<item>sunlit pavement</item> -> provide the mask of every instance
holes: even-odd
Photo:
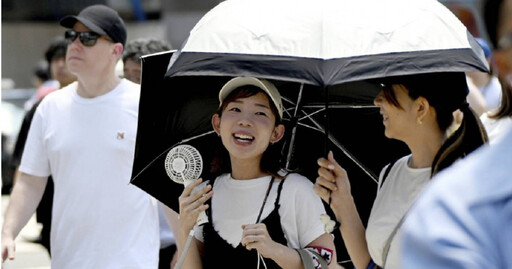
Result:
[[[16,240],[16,256],[15,260],[5,262],[4,269],[50,269],[50,258],[45,248],[39,244],[29,242],[28,240],[35,238],[39,235],[41,228],[41,224],[37,223],[34,215],[20,233]],[[1,201],[2,213],[1,219],[3,224],[3,219],[9,200],[9,195],[2,195]]]

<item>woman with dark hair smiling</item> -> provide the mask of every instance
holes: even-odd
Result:
[[[180,198],[180,233],[178,237],[179,256],[183,251],[189,231],[193,228],[199,213],[207,209],[208,223],[196,229],[196,238],[186,255],[184,266],[188,268],[256,268],[260,262],[267,268],[302,268],[303,264],[313,264],[314,268],[326,268],[332,259],[331,268],[337,267],[333,239],[326,231],[319,215],[326,213],[321,200],[314,193],[311,182],[307,178],[295,173],[285,173],[279,166],[279,152],[274,144],[280,141],[286,129],[282,123],[283,109],[280,94],[273,84],[265,80],[249,77],[237,77],[225,84],[219,93],[220,107],[212,117],[212,124],[215,131],[219,136],[223,146],[213,165],[213,171],[216,177],[198,187],[201,191],[191,192],[200,183],[200,179],[185,188]]]
[[[381,109],[386,137],[403,141],[409,147],[411,154],[403,157],[385,167],[380,174],[377,195],[372,208],[366,232],[355,206],[347,173],[336,161],[330,152],[327,159],[319,159],[319,176],[316,181],[315,190],[324,201],[331,201],[330,205],[340,224],[339,228],[352,261],[357,268],[400,268],[400,226],[409,208],[431,177],[485,143],[488,140],[479,120],[466,101],[468,90],[464,73],[431,73],[396,77],[382,80],[383,88],[373,102]],[[463,114],[463,120],[459,128],[451,136],[447,131],[453,120],[453,112],[459,108]]]

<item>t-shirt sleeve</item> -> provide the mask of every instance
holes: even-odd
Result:
[[[313,183],[306,178],[297,174],[289,174],[283,185],[282,196],[280,199],[281,203],[280,211],[282,226],[288,241],[289,247],[296,248],[303,248],[326,232],[324,226],[320,219],[320,215],[325,214],[325,209],[320,197],[313,191]]]
[[[197,224],[194,228],[194,237],[201,242],[204,242],[203,229],[203,225],[198,226]]]
[[[43,109],[41,105],[37,108],[32,120],[25,145],[19,170],[24,173],[36,176],[45,177],[49,176],[51,174],[44,132],[44,124]]]

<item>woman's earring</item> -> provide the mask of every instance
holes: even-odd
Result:
[[[417,118],[417,123],[421,125],[422,123],[421,119],[419,118]]]

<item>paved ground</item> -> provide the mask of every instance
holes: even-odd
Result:
[[[12,261],[6,261],[4,265],[4,269],[50,269],[50,258],[45,248],[41,245],[29,242],[26,240],[32,239],[38,236],[42,226],[35,221],[35,216],[33,216],[20,234],[16,240],[16,258]],[[1,221],[3,224],[3,216],[9,200],[9,195],[2,195],[1,202],[2,213],[1,217]]]

